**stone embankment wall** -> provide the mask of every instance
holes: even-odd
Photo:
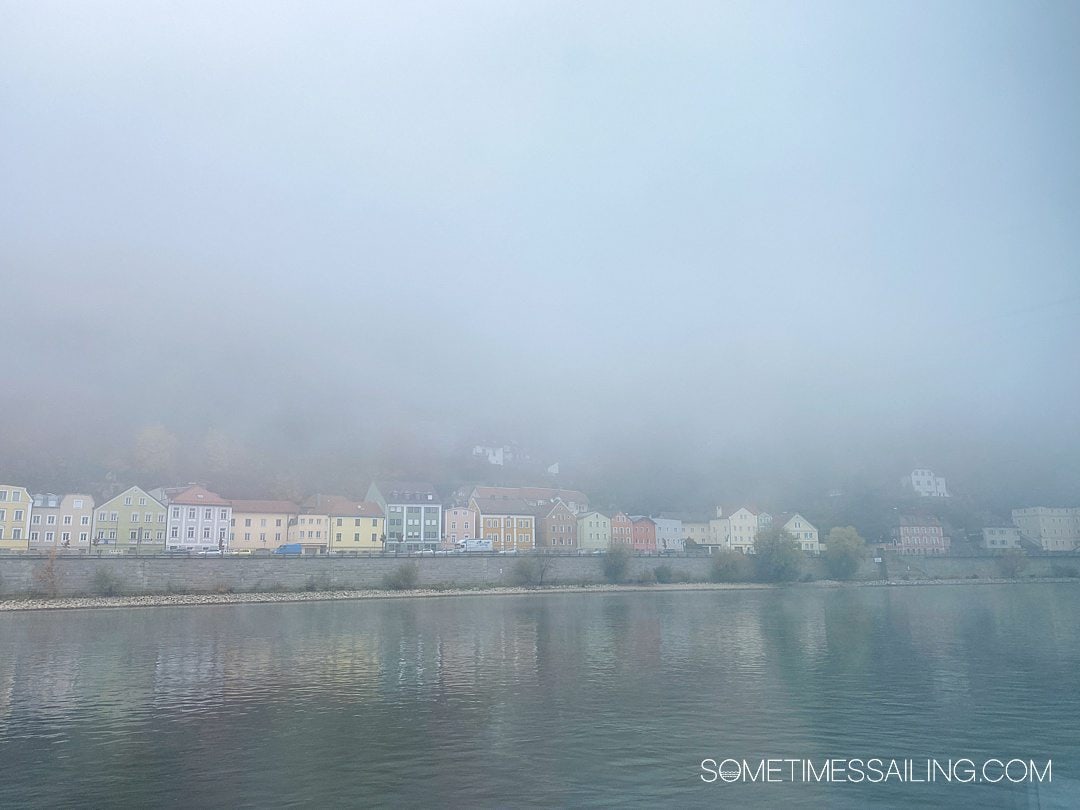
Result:
[[[93,594],[97,571],[105,570],[124,593],[148,593],[231,592],[316,589],[361,589],[382,587],[384,577],[406,562],[416,562],[420,587],[441,586],[475,587],[516,585],[514,555],[450,555],[437,557],[245,557],[205,558],[61,556],[55,559],[52,579],[57,596]],[[883,567],[867,559],[855,579],[869,581],[883,579],[882,574],[895,581],[1000,577],[1001,571],[995,557],[901,558],[889,555]],[[0,597],[44,593],[48,559],[38,556],[4,555],[0,557]],[[543,578],[546,585],[604,582],[602,556],[554,556]],[[707,556],[695,557],[632,557],[627,578],[634,580],[664,564],[691,581],[708,579],[713,562]],[[1080,557],[1073,556],[1029,558],[1022,577],[1062,576],[1080,569]],[[808,559],[803,567],[813,579],[827,578],[821,559]]]
[[[54,563],[56,595],[80,595],[94,592],[94,576],[99,569],[106,569],[124,592],[213,592],[316,588],[320,590],[380,588],[385,577],[407,562],[416,562],[421,587],[443,585],[470,587],[518,584],[514,575],[516,558],[510,555],[449,555],[438,557],[239,557],[211,558],[121,557],[58,557]],[[0,557],[0,596],[13,596],[42,591],[48,558],[11,556]],[[602,556],[556,556],[549,559],[544,584],[604,583]],[[664,563],[690,579],[707,579],[711,565],[707,557],[672,558],[636,557],[632,559],[627,577],[634,579]]]

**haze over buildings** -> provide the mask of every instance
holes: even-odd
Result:
[[[0,293],[4,326],[0,420],[0,479],[80,493],[94,485],[206,480],[248,497],[303,498],[296,481],[322,491],[362,494],[361,481],[417,476],[455,487],[479,464],[488,483],[509,483],[515,466],[472,457],[473,447],[521,447],[541,470],[558,461],[559,484],[647,510],[706,508],[719,498],[793,504],[840,486],[848,493],[925,468],[948,476],[950,496],[980,491],[1007,504],[1080,504],[1080,221],[1079,8],[1074,4],[949,3],[919,9],[850,3],[810,7],[753,4],[537,4],[1,3]]]

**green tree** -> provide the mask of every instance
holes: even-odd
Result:
[[[831,529],[827,538],[827,548],[824,554],[825,567],[832,579],[847,580],[853,577],[866,554],[866,543],[853,526],[835,527]]]
[[[631,548],[624,544],[612,544],[604,555],[603,568],[605,579],[610,583],[618,583],[624,581],[627,575],[632,554]]]
[[[792,535],[781,527],[775,526],[760,530],[755,537],[754,565],[756,580],[764,582],[787,582],[797,580],[801,571],[803,556],[798,544]]]

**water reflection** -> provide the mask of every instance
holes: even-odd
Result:
[[[1034,585],[500,597],[16,614],[0,618],[0,806],[71,804],[281,805],[407,802],[453,806],[664,804],[705,807],[719,803],[861,806],[868,802],[1027,807],[1028,790],[980,786],[703,786],[697,765],[704,756],[1053,757],[1061,779],[1080,769],[1080,753],[1066,718],[1080,718],[1080,587]]]

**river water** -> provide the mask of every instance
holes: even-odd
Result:
[[[1080,807],[1080,584],[978,585],[949,586],[527,595],[296,604],[34,612],[0,615],[0,807],[255,807],[288,806],[597,807],[816,806]],[[704,782],[701,760],[810,759],[912,759],[916,778],[927,761],[1009,759],[1053,761],[1049,784],[882,780],[806,782],[786,764],[780,781]]]

